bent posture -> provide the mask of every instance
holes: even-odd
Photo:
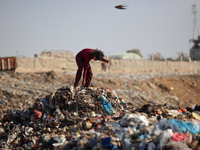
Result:
[[[92,78],[93,75],[92,72],[90,64],[89,65],[90,60],[94,59],[95,61],[97,60],[102,61],[107,63],[110,62],[106,59],[104,59],[104,54],[103,52],[99,50],[86,48],[86,49],[81,50],[76,56],[76,61],[78,68],[76,75],[74,86],[74,87],[78,87],[77,86],[80,80],[82,75],[82,70],[83,72],[83,76],[82,83],[83,87],[88,87]],[[84,72],[83,70],[84,68]]]

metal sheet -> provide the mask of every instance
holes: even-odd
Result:
[[[16,57],[1,57],[0,60],[0,69],[1,71],[8,70],[15,70],[16,68]]]

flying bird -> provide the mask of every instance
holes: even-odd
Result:
[[[126,9],[126,6],[124,5],[118,5],[116,6],[115,7],[115,8],[120,9]]]

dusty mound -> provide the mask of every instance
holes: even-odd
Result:
[[[179,146],[183,149],[187,149],[199,147],[200,137],[200,124],[198,120],[200,120],[200,105],[192,106],[186,106],[188,102],[186,99],[190,98],[193,105],[198,102],[199,84],[199,75],[154,75],[150,74],[146,75],[135,75],[129,74],[125,75],[119,74],[100,74],[94,75],[90,88],[73,88],[74,74],[64,72],[60,73],[56,72],[52,72],[29,74],[17,74],[10,72],[3,72],[1,75],[1,83],[0,93],[1,103],[0,148],[15,149],[106,149],[114,149],[118,150],[127,149],[144,149],[148,147],[161,149],[165,147],[166,149]]]
[[[172,74],[174,75],[162,74],[158,75],[150,74],[94,74],[91,84],[92,87],[105,88],[110,88],[116,91],[116,94],[120,97],[135,104],[140,106],[147,102],[154,102],[159,104],[163,104],[168,103],[168,105],[184,107],[192,105],[199,104],[200,90],[200,75],[180,75]],[[7,112],[12,111],[15,109],[21,109],[30,107],[33,103],[36,98],[40,97],[44,97],[49,94],[55,92],[59,88],[63,86],[69,85],[73,85],[75,76],[75,73],[71,72],[58,72],[50,71],[52,72],[36,73],[21,73],[5,72],[1,72],[0,80],[1,84],[0,87],[1,109],[0,113],[1,115]]]
[[[143,96],[143,98],[140,98],[140,102],[145,103],[145,102],[154,101],[157,103],[169,103],[169,105],[173,105],[177,106],[184,107],[191,105],[199,104],[200,92],[200,75],[195,74],[193,75],[175,75],[177,74],[171,75],[156,75],[154,76],[150,74],[148,75],[131,75],[127,76],[123,75],[113,76],[114,77],[110,76],[97,77],[93,79],[94,85],[103,85],[107,87],[111,87],[115,89],[119,95],[126,99],[126,100],[138,103],[137,98]]]

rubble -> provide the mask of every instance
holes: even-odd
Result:
[[[94,149],[102,150],[106,149],[114,150],[137,149],[141,150],[162,149],[200,149],[200,105],[183,107],[177,106],[172,106],[167,103],[157,103],[149,97],[142,94],[135,95],[133,99],[145,99],[146,103],[138,104],[133,101],[129,101],[118,95],[118,92],[110,87],[97,87],[81,88],[83,87],[73,88],[70,84],[66,85],[56,85],[56,90],[46,91],[49,87],[43,88],[39,88],[38,93],[44,90],[45,94],[36,94],[29,103],[26,100],[28,94],[24,92],[27,86],[31,86],[28,81],[20,84],[25,86],[19,95],[21,86],[13,82],[10,85],[16,86],[16,89],[7,87],[7,90],[1,90],[2,107],[7,106],[7,110],[2,112],[0,123],[0,149],[7,149],[67,149],[80,150],[89,149],[96,150]],[[4,105],[8,101],[12,101],[13,105]],[[17,76],[8,81],[14,80],[21,77]],[[19,102],[20,100],[26,104],[25,106]],[[37,89],[37,86],[32,86],[32,88]],[[157,88],[152,85],[154,91]],[[5,80],[6,75],[2,76]],[[13,89],[17,91],[12,93]],[[4,82],[1,86],[5,84]]]

